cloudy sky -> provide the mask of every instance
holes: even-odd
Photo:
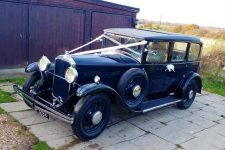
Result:
[[[138,14],[138,18],[151,20],[155,21],[159,21],[160,20],[160,16],[162,16],[162,21],[164,22],[183,23],[187,23],[189,24],[194,23],[200,25],[207,26],[220,27],[225,28],[225,1],[223,0],[168,0],[116,0],[104,0],[120,4],[124,4],[130,6],[136,7],[141,9],[140,13]]]

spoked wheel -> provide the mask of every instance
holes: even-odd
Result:
[[[125,90],[127,91],[125,93],[126,95],[125,103],[129,106],[128,107],[132,108],[137,105],[139,105],[140,101],[139,96],[140,98],[143,88],[144,90],[143,80],[141,76],[136,76],[138,77],[134,77],[133,80],[132,78],[129,84],[128,85]]]
[[[182,101],[178,103],[178,108],[183,109],[187,109],[191,106],[195,99],[197,92],[196,82],[194,80],[190,82],[185,91]]]
[[[147,77],[145,73],[142,69],[134,68],[133,68],[124,73],[124,74],[121,78],[118,85],[118,89],[120,94],[123,99],[122,103],[125,108],[132,109],[134,109],[138,107],[141,102],[142,102],[146,95],[148,90],[148,81]]]
[[[94,138],[101,134],[102,131],[104,130],[108,123],[111,115],[111,102],[107,95],[101,94],[95,94],[97,95],[93,95],[81,98],[75,107],[75,114],[74,123],[72,124],[72,128],[75,134],[82,140],[89,140]]]
[[[36,72],[32,74],[31,75],[26,81],[23,87],[23,90],[27,92],[28,93],[32,92],[30,91],[32,90],[36,91],[38,89],[41,78],[41,76],[39,72]],[[31,105],[24,100],[24,101],[30,108],[33,106]]]

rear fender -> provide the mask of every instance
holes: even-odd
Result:
[[[201,93],[202,87],[202,80],[199,74],[194,72],[190,72],[192,73],[189,73],[180,85],[180,88],[179,88],[182,92],[183,93],[184,93],[189,84],[192,80],[196,80],[195,81],[197,85],[197,92],[200,93]]]
[[[114,101],[115,101],[119,102],[118,101],[122,100],[121,96],[117,93],[117,91],[110,87],[106,85],[97,83],[90,83],[92,84],[87,84],[82,86],[78,88],[76,95],[79,97],[83,97],[89,95],[97,93],[104,93],[109,96],[110,99]]]

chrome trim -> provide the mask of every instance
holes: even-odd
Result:
[[[96,111],[92,117],[92,124],[95,125],[99,124],[101,121],[103,116],[101,111],[97,111],[97,113]]]
[[[45,103],[46,103],[51,106],[53,106],[53,104],[45,100],[39,96],[36,95],[39,99]]]
[[[56,111],[49,107],[37,101],[35,101],[35,105],[36,104],[42,107],[47,110],[44,110],[46,114],[47,112],[50,116],[51,114],[55,116],[57,117],[55,118],[57,118],[70,123],[72,124],[73,122],[73,117],[69,117],[57,111]],[[37,107],[36,105],[34,106]]]
[[[177,101],[172,102],[161,105],[156,106],[151,108],[146,109],[142,111],[143,113],[157,109],[167,106],[178,103],[179,102],[181,102],[181,100],[177,100]]]
[[[39,70],[43,72],[46,71],[46,70],[51,63],[51,62],[47,57],[43,55],[39,60],[38,62],[38,66]],[[40,61],[43,60],[44,58],[47,62],[46,66],[44,70],[41,70],[40,65]]]
[[[67,55],[60,55],[55,58],[55,60],[58,59],[68,62],[71,66],[75,68],[76,67],[76,63],[75,62],[70,55],[66,54]]]
[[[55,60],[59,59],[69,63],[71,66],[71,67],[76,68],[76,63],[75,62],[70,55],[71,54],[66,54],[64,55],[60,55],[55,58]],[[64,80],[68,83],[65,78],[62,77],[55,74],[55,71],[57,66],[55,66],[54,73],[53,75],[58,77]],[[71,85],[72,86],[70,82],[69,85],[67,92],[68,92],[68,94],[71,89]],[[53,76],[53,84],[52,85],[54,86],[55,79]]]
[[[140,85],[136,85],[133,89],[132,93],[135,98],[137,98],[141,93],[142,89]]]
[[[66,79],[60,76],[55,74],[56,73],[52,73],[48,71],[46,71],[47,73],[52,74],[52,75],[62,79],[66,81]]]
[[[52,75],[62,79],[66,81],[68,83],[65,78],[62,77],[57,75],[54,73],[52,73],[48,71],[45,71],[48,73]],[[75,82],[72,83],[75,85],[81,86],[81,85]]]
[[[42,107],[35,106],[35,110],[38,111],[36,110],[40,110],[40,111],[45,113],[52,117],[56,118],[68,123],[73,124],[73,120],[71,117],[69,120],[64,118],[64,117],[59,116],[51,112],[41,108]]]
[[[61,120],[72,124],[74,120],[74,116],[70,116],[66,115],[61,112],[59,112],[39,102],[33,98],[25,92],[18,87],[17,85],[13,85],[14,90],[22,97],[24,98],[24,100],[33,106],[35,107],[33,109],[37,108],[38,109],[41,111]]]
[[[72,67],[67,68],[65,72],[65,75],[64,76],[66,81],[70,84],[76,81],[78,77],[78,72],[75,68],[71,66]],[[72,70],[74,74],[74,78],[72,82],[70,82],[65,78],[69,77],[67,76],[67,72],[68,70]]]

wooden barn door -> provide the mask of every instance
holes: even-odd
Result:
[[[18,67],[23,66],[26,64],[27,52],[27,38],[28,20],[27,22],[28,14],[28,6],[27,4],[23,4],[8,2],[2,2],[1,0],[0,5],[0,58],[0,68],[14,67]]]
[[[82,11],[76,11],[72,9],[53,7],[48,6],[32,5],[30,9],[30,32],[29,55],[29,62],[36,61],[43,55],[45,55],[53,61],[56,56],[60,54],[64,54],[65,50],[69,50],[81,45],[83,43],[84,21],[84,16]]]
[[[133,21],[132,16],[128,16],[112,14],[102,13],[94,12],[92,15],[92,33],[91,38],[93,39],[98,36],[102,34],[103,34],[103,30],[109,28],[129,28],[133,27]],[[98,44],[93,44],[91,47],[92,49],[99,48],[101,44],[100,43]]]

